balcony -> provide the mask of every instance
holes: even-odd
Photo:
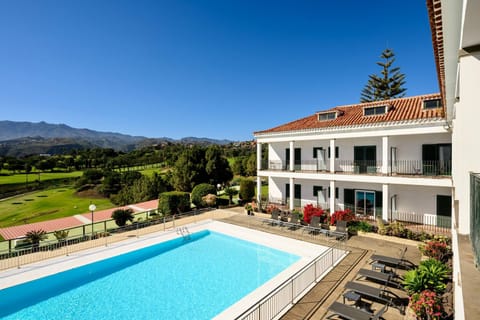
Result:
[[[452,163],[451,160],[438,160],[434,161],[416,160],[399,160],[391,161],[388,165],[386,174],[382,174],[382,161],[368,160],[335,160],[335,173],[342,174],[382,175],[415,176],[451,176]],[[294,165],[294,171],[307,173],[316,172],[330,172],[329,161],[313,160],[303,160],[301,161],[296,161]],[[278,160],[274,161],[262,161],[261,170],[278,171],[290,171],[290,165],[285,161]]]

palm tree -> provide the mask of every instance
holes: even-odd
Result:
[[[32,245],[32,249],[33,251],[37,251],[38,250],[40,241],[46,240],[47,238],[46,231],[40,229],[38,230],[34,230],[30,231],[25,234],[27,241],[31,243]]]
[[[111,218],[114,219],[116,224],[120,227],[122,227],[126,225],[127,221],[133,222],[132,221],[134,220],[133,211],[132,209],[118,209],[114,211],[113,212]]]

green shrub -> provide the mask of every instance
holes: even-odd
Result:
[[[352,221],[348,223],[348,228],[349,232],[352,231],[372,232],[374,229],[373,225],[367,222],[362,220],[363,221]]]
[[[410,270],[405,273],[403,283],[404,287],[409,294],[418,293],[424,290],[431,290],[441,294],[446,289],[446,283],[450,277],[451,271],[444,263],[435,259],[427,259],[429,260],[422,261],[416,269]]]
[[[198,208],[205,207],[206,205],[205,201],[201,199],[208,194],[212,194],[216,195],[216,187],[210,184],[204,183],[202,183],[197,185],[193,188],[191,195],[191,202]]]
[[[249,179],[242,179],[240,183],[240,187],[239,194],[240,198],[245,202],[251,201],[255,195],[255,182]]]
[[[159,195],[159,203],[158,207],[159,211],[166,215],[177,214],[175,213],[190,211],[190,197],[189,193],[185,192],[175,191],[170,192],[164,192]]]

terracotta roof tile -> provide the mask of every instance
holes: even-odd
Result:
[[[400,121],[443,118],[444,113],[442,108],[423,110],[423,101],[428,100],[441,98],[440,94],[436,94],[431,94],[418,96],[365,103],[352,105],[340,106],[320,112],[321,113],[327,112],[340,111],[340,114],[336,119],[323,121],[318,121],[318,113],[266,130],[255,132],[254,134],[261,134],[321,128],[330,128],[370,124],[377,123]],[[384,106],[382,105],[390,106],[389,110],[386,114],[376,115],[364,116],[364,108],[372,106]]]

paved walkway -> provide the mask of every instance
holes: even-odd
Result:
[[[92,223],[92,214],[90,212],[79,215],[35,223],[3,228],[0,228],[0,235],[6,240],[16,239],[24,237],[27,232],[34,230],[43,230],[47,232],[51,232],[64,229],[68,229],[84,225],[88,225]],[[94,222],[99,222],[109,220],[111,220],[112,212],[118,209],[132,209],[135,213],[144,212],[150,210],[158,209],[158,199],[145,202],[139,203],[126,206],[113,208],[104,210],[95,211],[93,217]]]

